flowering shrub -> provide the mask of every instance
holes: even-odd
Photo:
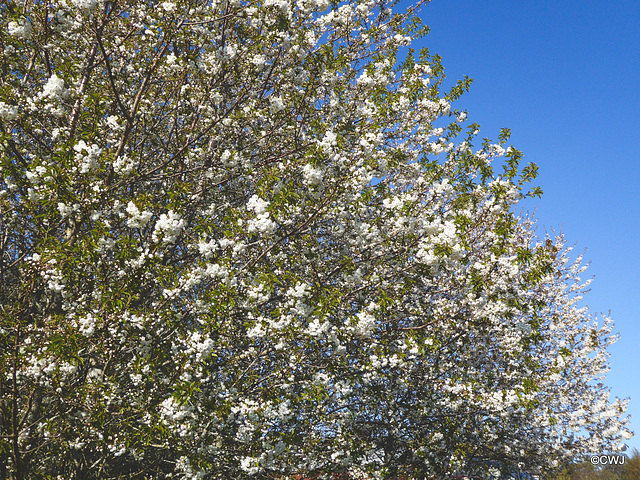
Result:
[[[601,379],[607,368],[607,347],[614,341],[609,318],[598,319],[575,305],[583,288],[581,260],[572,262],[561,238],[536,238],[532,219],[514,213],[518,200],[540,192],[527,186],[537,173],[534,165],[520,167],[521,153],[507,145],[507,131],[495,142],[477,142],[478,127],[452,104],[470,85],[467,79],[442,94],[443,66],[426,52],[397,63],[397,50],[424,33],[412,9],[394,14],[387,1],[329,2],[325,0],[184,0],[177,2],[98,0],[47,0],[39,2],[0,2],[0,254],[0,398],[0,471],[11,478],[284,478],[292,475],[349,474],[350,478],[391,478],[406,474],[445,478],[453,472],[545,471],[574,454],[615,449],[627,436],[624,402],[610,400]]]

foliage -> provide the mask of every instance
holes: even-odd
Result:
[[[445,94],[440,92],[444,74],[439,58],[424,51],[398,64],[397,51],[425,32],[411,10],[396,15],[386,1],[331,2],[326,0],[204,1],[49,0],[19,3],[2,0],[0,111],[0,277],[0,402],[2,475],[12,478],[276,478],[333,472],[391,477],[400,474],[444,477],[456,471],[527,468],[543,472],[570,456],[594,450],[615,449],[626,436],[623,401],[610,401],[601,379],[607,367],[606,349],[613,341],[610,319],[598,320],[575,305],[583,288],[581,260],[572,262],[561,238],[536,238],[532,219],[515,214],[517,201],[540,190],[527,190],[536,166],[520,167],[521,153],[507,145],[508,131],[477,146],[478,125],[463,127],[466,115],[450,105],[470,86],[467,78]]]
[[[554,480],[635,480],[640,478],[640,452],[635,448],[630,455],[624,455],[624,463],[609,464],[604,466],[594,466],[589,460],[573,463],[569,463],[561,472],[551,479]]]

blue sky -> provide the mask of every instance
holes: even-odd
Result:
[[[593,312],[610,312],[621,338],[611,350],[611,369],[606,382],[612,389],[612,397],[630,398],[631,429],[637,434],[627,445],[640,449],[640,330],[639,326],[640,270],[640,203],[638,199],[640,182],[640,1],[623,1],[443,0],[434,0],[419,13],[423,23],[431,27],[431,33],[413,47],[426,47],[442,56],[449,86],[466,74],[475,80],[472,89],[454,105],[469,112],[469,120],[482,124],[480,136],[496,139],[501,127],[512,129],[511,143],[525,154],[524,161],[537,163],[541,170],[536,183],[545,191],[542,199],[526,203],[527,210],[537,209],[539,235],[544,236],[545,228],[563,232],[567,241],[592,264],[583,277],[596,276],[583,302]]]

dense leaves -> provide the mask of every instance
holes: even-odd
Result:
[[[598,460],[597,466],[589,459],[578,462],[572,462],[567,465],[556,475],[552,477],[552,480],[634,480],[640,477],[640,453],[636,448],[630,454],[626,454],[611,456],[612,455],[601,457],[605,459],[612,459],[605,465],[600,465]],[[598,459],[601,458],[598,454]]]
[[[467,78],[446,93],[439,91],[444,77],[439,57],[424,52],[397,63],[397,51],[425,32],[411,10],[395,14],[386,1],[331,3],[325,0],[208,1],[182,0],[178,2],[70,0],[15,3],[2,0],[0,111],[0,269],[1,470],[12,478],[275,478],[343,472],[388,478],[401,474],[446,477],[453,472],[547,471],[574,454],[617,448],[625,437],[624,402],[610,400],[601,380],[607,368],[607,347],[614,341],[609,318],[597,319],[575,305],[583,288],[581,260],[571,261],[561,238],[536,238],[532,219],[516,214],[518,200],[541,192],[528,186],[538,169],[520,165],[522,154],[508,144],[508,131],[501,132],[498,143],[477,142],[478,126],[451,105],[471,84]]]

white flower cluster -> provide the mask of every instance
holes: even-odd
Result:
[[[270,99],[270,113],[275,114],[285,109],[285,105],[281,97],[279,96],[271,96]]]
[[[249,233],[259,232],[263,234],[269,235],[273,233],[277,225],[269,218],[270,214],[267,210],[269,203],[256,195],[253,195],[247,203],[247,209],[252,211],[256,214],[256,218],[252,218],[247,222]]]
[[[81,334],[88,337],[93,335],[95,331],[96,324],[96,320],[94,316],[89,313],[84,316],[77,319],[76,324]]]
[[[370,312],[362,311],[357,314],[358,321],[355,328],[355,333],[362,336],[368,336],[372,334],[375,328],[376,324],[376,319]]]
[[[51,259],[46,262],[45,270],[42,273],[42,277],[47,281],[47,285],[50,290],[56,293],[60,293],[65,295],[65,290],[66,282],[64,276],[56,266],[57,262],[55,259]]]
[[[45,377],[53,375],[59,367],[58,363],[54,357],[50,356],[44,356],[39,358],[32,354],[27,361],[28,367],[24,370],[23,375],[27,377],[39,379],[43,385],[49,386],[51,384],[50,379]],[[75,373],[77,367],[67,364],[64,369],[69,373]]]
[[[289,0],[265,0],[264,5],[266,7],[274,6],[281,10],[285,13],[288,9]]]
[[[360,146],[362,146],[364,151],[368,154],[371,154],[375,148],[382,144],[383,140],[383,137],[381,133],[376,134],[368,132],[362,137],[359,142]]]
[[[182,474],[185,480],[201,480],[206,475],[207,471],[205,470],[195,470],[187,456],[181,456],[176,463],[176,470]]]
[[[64,218],[65,218],[80,210],[80,205],[78,204],[70,205],[66,204],[63,202],[58,202],[57,207],[57,209],[62,216]]]
[[[5,103],[0,101],[0,119],[5,120],[13,120],[17,118],[18,114],[18,110],[17,106],[11,105]]]
[[[140,211],[136,205],[131,201],[127,204],[126,211],[129,216],[127,220],[127,225],[132,228],[143,228],[150,221],[152,217],[152,213],[148,211]]]
[[[256,66],[259,70],[261,70],[265,67],[266,63],[266,57],[263,55],[259,54],[255,54],[251,59],[251,63]]]
[[[160,217],[156,223],[152,238],[154,242],[158,242],[160,234],[162,235],[163,243],[173,243],[176,241],[185,225],[185,222],[180,215],[171,210],[166,214],[161,214]]]
[[[8,25],[8,31],[9,35],[25,39],[29,39],[32,34],[32,27],[30,23],[26,20],[21,20],[17,22],[11,21]]]
[[[133,160],[126,155],[121,155],[114,161],[113,166],[114,172],[125,175],[129,174],[134,169],[137,164],[137,162]]]
[[[98,3],[98,0],[71,0],[71,3],[77,8],[81,10],[85,10],[89,11],[93,10],[97,7]]]
[[[249,475],[255,475],[260,472],[259,458],[247,456],[241,459],[240,465],[241,469]]]
[[[81,27],[82,25],[80,21],[82,19],[76,17],[71,9],[67,8],[63,8],[57,10],[51,19],[53,20],[50,24],[53,29],[54,30],[61,34],[70,34],[73,30]]]
[[[319,337],[326,333],[330,330],[331,326],[330,322],[326,321],[321,323],[317,318],[310,323],[305,331],[305,333],[314,337]]]
[[[163,2],[162,4],[161,2],[161,7],[168,13],[172,13],[176,11],[177,7],[175,3],[171,2]]]
[[[187,348],[186,352],[189,354],[195,354],[195,361],[198,362],[205,360],[209,354],[213,351],[215,344],[211,338],[207,337],[206,338],[199,332],[193,332],[187,340],[186,342]]]
[[[199,253],[205,257],[205,258],[210,259],[219,248],[219,242],[214,239],[207,242],[203,239],[198,243],[198,247]]]
[[[160,412],[163,418],[169,423],[179,422],[183,420],[187,417],[191,415],[192,408],[185,405],[181,405],[174,397],[169,397],[162,402],[160,406]]]
[[[354,319],[349,319],[345,322],[346,330],[356,335],[356,336],[367,337],[371,336],[376,327],[377,323],[374,313],[378,306],[372,301],[365,309],[357,313]]]
[[[329,151],[330,151],[337,146],[337,135],[333,131],[329,130],[323,136],[322,140],[318,141],[317,144],[320,147]]]
[[[316,167],[310,164],[308,164],[303,167],[303,174],[305,181],[306,185],[317,185],[321,184],[324,177],[324,169]]]
[[[316,10],[321,12],[327,9],[329,5],[329,0],[297,0],[296,4],[303,12],[307,12],[311,11]]]
[[[236,166],[237,162],[237,155],[236,155],[228,149],[225,149],[220,158],[223,165],[227,168],[232,168]]]
[[[103,150],[94,144],[88,146],[84,140],[80,140],[74,147],[75,155],[76,160],[80,166],[80,173],[87,173],[98,168],[98,160]]]
[[[109,115],[104,121],[104,125],[108,127],[111,130],[116,132],[120,132],[125,129],[120,125],[118,117],[114,115]]]
[[[43,180],[50,181],[54,179],[50,176],[46,175],[48,169],[43,165],[38,165],[32,170],[28,170],[25,174],[29,182],[33,185],[38,185]]]
[[[289,288],[286,293],[287,304],[291,309],[292,313],[304,317],[308,317],[311,313],[311,308],[304,300],[310,291],[310,287],[305,283],[297,282],[295,287]]]
[[[50,77],[45,85],[41,94],[41,98],[48,98],[55,101],[61,101],[65,99],[69,96],[69,92],[64,86],[64,80],[58,76],[54,72]]]

